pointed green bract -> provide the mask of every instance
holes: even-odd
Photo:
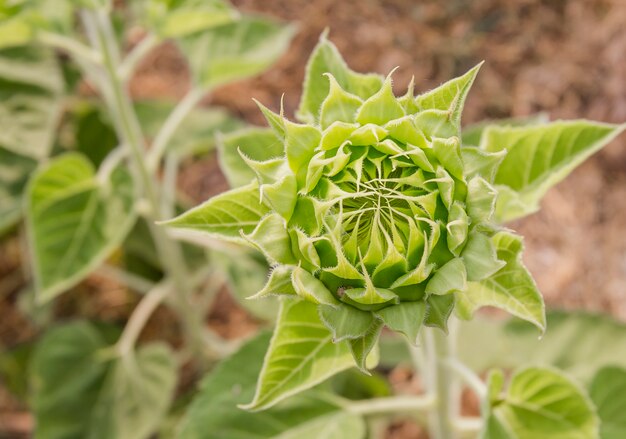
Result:
[[[90,162],[79,154],[71,153],[56,158],[34,174],[28,186],[26,211],[30,253],[32,258],[38,300],[42,302],[49,301],[81,280],[103,261],[122,241],[135,221],[133,185],[130,177],[121,167],[113,170],[107,181],[99,181]]]
[[[425,325],[438,328],[448,334],[448,320],[451,314],[454,309],[457,295],[450,294],[441,296],[437,295],[430,296],[426,301],[426,310],[424,322]]]
[[[283,299],[275,331],[269,346],[253,400],[242,408],[255,411],[265,409],[290,396],[313,386],[333,375],[355,365],[346,342],[333,343],[331,333],[321,321],[318,315],[317,306],[304,300]]]
[[[319,308],[320,318],[333,335],[333,341],[335,342],[347,339],[355,339],[366,335],[374,320],[374,316],[369,312],[361,311],[353,307],[346,305],[340,304],[337,306],[321,305]]]
[[[496,249],[498,260],[503,261],[507,264],[492,276],[480,281],[468,283],[467,291],[458,297],[457,310],[462,317],[469,318],[478,309],[484,306],[492,306],[500,308],[535,325],[543,333],[545,329],[545,308],[542,297],[534,281],[523,264],[521,258],[523,247],[521,238],[508,232],[499,232],[493,238],[493,243]]]
[[[493,403],[486,412],[485,427],[481,436],[486,439],[522,439],[551,438],[568,439],[599,438],[598,431],[599,423],[591,401],[580,387],[570,379],[553,369],[536,367],[531,367],[516,372],[511,379],[508,390]]]
[[[506,149],[507,153],[496,174],[494,182],[497,186],[506,188],[506,192],[499,198],[496,213],[497,220],[503,222],[519,218],[534,212],[539,208],[539,202],[549,188],[561,181],[581,163],[608,143],[626,129],[626,124],[616,125],[580,120],[578,121],[559,121],[544,125],[520,127],[502,127],[492,126],[486,129],[481,140],[481,148],[489,152],[496,152]]]
[[[187,229],[204,232],[228,240],[239,242],[243,241],[240,233],[251,233],[257,226],[259,222],[270,210],[266,205],[260,202],[259,188],[255,182],[245,186],[226,192],[183,214],[178,217],[164,223],[164,225],[174,228]]]
[[[458,78],[453,79],[430,91],[417,97],[416,100],[417,107],[421,110],[440,110],[446,112],[450,121],[458,128],[460,124],[460,120],[465,100],[482,64],[482,63],[467,72],[466,74]]]
[[[426,307],[424,302],[404,302],[394,306],[388,307],[376,312],[376,314],[384,323],[388,327],[394,331],[401,333],[406,336],[409,342],[415,345],[417,342],[417,338],[425,316]]]
[[[602,369],[596,374],[590,387],[590,396],[595,405],[601,422],[600,435],[600,439],[618,439],[626,436],[626,417],[623,416],[626,411],[626,369],[618,367],[607,367]]]
[[[323,75],[328,72],[333,75],[339,85],[345,90],[362,98],[367,98],[379,90],[383,82],[382,78],[378,75],[357,73],[349,69],[336,48],[323,33],[309,60],[307,66],[303,92],[297,113],[297,117],[303,122],[312,123],[319,120],[322,103],[329,93],[329,82]]]

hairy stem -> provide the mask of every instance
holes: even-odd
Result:
[[[83,11],[82,18],[89,38],[93,47],[102,53],[104,74],[102,88],[109,91],[107,102],[110,112],[115,118],[118,135],[125,146],[130,149],[137,181],[141,186],[141,190],[149,206],[146,216],[162,264],[177,293],[171,300],[173,306],[179,314],[188,335],[192,350],[199,358],[203,357],[207,343],[214,341],[206,337],[203,316],[191,303],[192,287],[180,244],[169,237],[155,222],[162,219],[160,199],[162,189],[156,177],[156,170],[149,170],[144,159],[146,151],[143,134],[133,106],[119,71],[120,58],[119,49],[109,17],[104,9],[97,11]],[[141,310],[141,319],[137,318],[127,339],[135,340],[137,336],[131,335],[141,330],[140,323],[145,323],[149,314],[164,297],[155,294],[160,300],[144,298],[148,303]],[[174,131],[176,127],[172,122],[170,129]],[[222,346],[216,346],[215,350],[220,350]]]
[[[146,55],[160,43],[159,38],[154,34],[148,34],[128,53],[118,69],[119,76],[125,81],[129,80],[134,72],[137,66]]]

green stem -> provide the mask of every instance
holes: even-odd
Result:
[[[460,409],[460,389],[457,377],[443,360],[455,357],[456,333],[454,323],[450,322],[452,327],[448,336],[438,329],[424,328],[421,335],[422,341],[422,353],[414,352],[414,360],[420,368],[425,388],[428,394],[435,395],[436,401],[428,414],[428,428],[431,439],[457,439],[457,433],[455,429],[455,422],[458,417]]]
[[[214,341],[205,336],[204,314],[199,313],[191,302],[192,287],[180,244],[170,238],[163,229],[155,224],[161,217],[160,195],[162,189],[156,177],[146,165],[144,158],[146,151],[143,134],[133,106],[118,69],[120,61],[119,50],[108,14],[103,10],[97,11],[83,11],[83,19],[87,33],[93,46],[102,53],[106,84],[101,84],[102,88],[111,91],[107,101],[110,108],[110,113],[115,117],[118,134],[124,145],[130,149],[136,176],[149,207],[146,217],[155,243],[160,260],[168,277],[172,281],[177,293],[171,300],[173,306],[180,316],[187,333],[192,350],[202,359],[208,344]],[[148,311],[156,308],[154,303],[149,303]],[[222,346],[216,346],[214,350],[219,351]],[[144,322],[148,319],[142,318],[139,322]],[[166,296],[156,296],[162,300]],[[175,130],[173,123],[170,130]],[[137,331],[133,326],[133,333]]]
[[[153,313],[172,290],[172,285],[166,281],[157,285],[147,293],[134,310],[127,323],[123,333],[118,341],[117,346],[118,351],[121,356],[125,356],[133,350],[135,343],[148,320]]]
[[[124,59],[119,67],[118,72],[119,76],[125,81],[129,80],[134,72],[137,66],[146,55],[160,43],[160,39],[154,34],[149,34],[140,41]]]

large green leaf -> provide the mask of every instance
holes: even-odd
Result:
[[[144,0],[141,4],[145,9],[139,13],[146,21],[148,26],[163,38],[180,38],[195,32],[205,31],[212,28],[233,21],[237,16],[237,12],[225,0]]]
[[[342,412],[336,407],[309,394],[292,398],[266,411],[252,413],[239,409],[236,405],[249,400],[253,397],[255,383],[262,367],[264,355],[269,343],[270,334],[262,333],[244,345],[237,353],[225,360],[210,374],[205,377],[196,396],[181,423],[178,437],[182,439],[267,439],[299,437],[298,439],[360,438],[364,436],[364,426],[361,418]],[[328,425],[328,429],[319,429],[324,425]],[[332,432],[336,436],[329,436]]]
[[[318,44],[309,58],[306,69],[306,73],[301,100],[297,112],[298,119],[307,123],[313,123],[319,120],[322,104],[330,90],[329,79],[323,75],[329,72],[341,87],[346,91],[362,98],[367,99],[378,91],[383,83],[383,79],[380,75],[356,73],[349,68],[334,45],[327,38],[327,34],[323,33]]]
[[[493,367],[512,369],[528,363],[548,365],[556,367],[585,382],[589,382],[599,368],[609,365],[617,365],[626,368],[626,346],[623,342],[626,338],[626,325],[616,322],[605,316],[579,312],[571,313],[560,311],[552,311],[547,314],[547,325],[548,329],[543,337],[539,340],[536,330],[526,323],[518,320],[503,321],[484,318],[476,318],[469,322],[461,322],[458,347],[461,359],[474,370],[481,372]],[[475,346],[482,346],[478,351]]]
[[[268,408],[290,396],[307,389],[323,381],[333,375],[355,365],[349,347],[345,341],[333,343],[331,333],[321,321],[316,304],[296,299],[283,299],[276,327],[259,378],[256,391],[252,402],[243,407],[249,410],[260,410]]]
[[[484,306],[494,306],[532,323],[543,333],[545,329],[545,308],[543,299],[532,277],[523,264],[521,257],[523,246],[521,238],[508,232],[499,232],[492,238],[496,249],[498,259],[505,262],[505,266],[491,276],[483,280],[475,282],[468,282],[467,291],[457,295],[457,312],[463,317],[469,319],[476,310]]]
[[[487,151],[494,152],[506,149],[507,153],[499,168],[495,177],[495,183],[500,191],[496,208],[496,219],[502,222],[513,220],[535,212],[539,207],[539,202],[549,188],[561,181],[577,166],[612,140],[626,128],[626,124],[616,125],[581,120],[577,121],[559,121],[543,125],[516,127],[507,127],[491,126],[484,130],[480,147]]]
[[[226,83],[242,79],[256,75],[266,70],[286,51],[294,33],[294,27],[255,17],[244,17],[236,21],[215,27],[205,32],[200,32],[189,36],[181,41],[181,48],[188,57],[192,73],[196,82],[207,89]]]
[[[507,392],[498,398],[497,389],[491,389],[493,393],[489,408],[485,414],[485,427],[482,437],[486,439],[597,439],[599,423],[592,404],[582,389],[571,380],[555,369],[531,367],[516,372],[512,377]]]
[[[221,136],[218,142],[218,148],[220,164],[221,169],[227,178],[231,187],[238,187],[247,184],[256,177],[255,173],[246,163],[242,156],[242,154],[251,159],[257,161],[263,161],[284,155],[284,148],[283,144],[274,133],[272,129],[266,128],[261,128],[252,127]]]
[[[242,243],[247,242],[241,237],[241,233],[247,234],[252,233],[260,221],[270,210],[267,206],[261,203],[258,185],[254,182],[245,186],[231,190],[217,196],[171,220],[163,224],[170,227],[206,233],[224,239]]]
[[[626,368],[612,367],[608,367],[599,371],[594,378],[590,388],[590,395],[592,400],[596,406],[601,422],[601,433],[600,435],[602,439],[621,439],[626,437]]]
[[[82,155],[71,153],[55,159],[34,174],[29,184],[26,214],[32,261],[38,300],[42,302],[48,301],[80,281],[102,262],[122,241],[133,224],[135,217],[133,209],[134,194],[131,178],[121,167],[113,170],[108,180],[104,182],[97,178],[92,164]]]
[[[105,439],[127,438],[132,439],[146,438],[155,431],[168,407],[174,391],[176,379],[176,367],[172,352],[162,344],[147,345],[134,354],[114,361],[102,351],[109,346],[105,336],[89,323],[76,322],[52,330],[46,334],[38,344],[31,364],[32,402],[36,423],[35,438],[56,439],[78,438]]]

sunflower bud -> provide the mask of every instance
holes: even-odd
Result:
[[[496,200],[496,191],[478,170],[496,166],[503,155],[461,148],[459,128],[460,111],[469,88],[478,70],[478,66],[463,76],[427,94],[415,97],[411,88],[402,98],[394,96],[391,73],[386,79],[353,73],[340,79],[329,72],[324,73],[327,92],[316,111],[300,111],[302,124],[292,122],[260,105],[269,123],[284,146],[285,156],[263,161],[242,157],[257,176],[260,200],[271,210],[253,231],[243,236],[261,250],[275,267],[267,286],[259,295],[281,293],[273,285],[290,283],[287,294],[295,294],[320,306],[323,319],[337,340],[362,336],[379,320],[413,338],[415,331],[403,324],[395,324],[408,305],[418,313],[410,326],[420,326],[423,316],[442,327],[454,304],[454,295],[464,291],[468,280],[477,281],[492,275],[505,264],[498,259],[490,237],[496,228],[490,223]],[[353,326],[342,333],[343,314],[350,312],[352,322],[363,321],[355,336]],[[437,312],[445,317],[437,322]]]

